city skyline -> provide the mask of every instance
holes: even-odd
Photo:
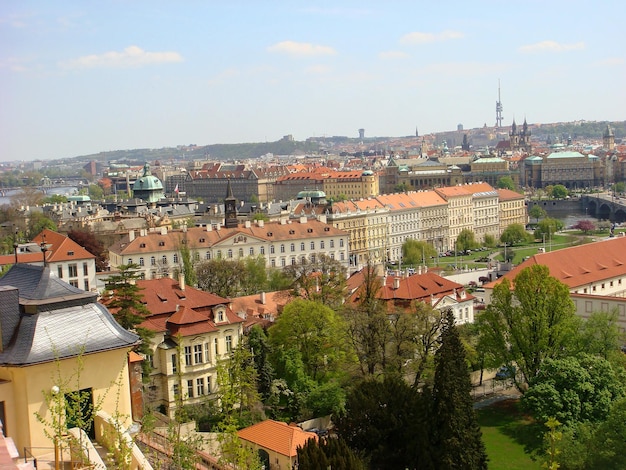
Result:
[[[0,4],[0,161],[64,158],[113,150],[172,147],[177,145],[275,141],[288,134],[301,141],[309,137],[340,135],[358,137],[358,128],[364,128],[366,137],[384,136],[395,137],[453,130],[461,123],[466,129],[495,124],[499,81],[504,126],[527,119],[529,123],[593,120],[625,120],[626,34],[613,20],[625,17],[626,5],[616,1],[447,2],[423,7],[417,2],[376,2],[371,0],[332,2],[243,1],[227,2],[83,2],[34,0]]]

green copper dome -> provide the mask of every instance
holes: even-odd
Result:
[[[134,197],[141,199],[147,202],[155,202],[164,197],[164,194],[162,182],[156,177],[151,174],[149,164],[146,163],[141,177],[137,179],[133,185],[133,191]]]

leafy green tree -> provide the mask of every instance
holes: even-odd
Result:
[[[522,398],[521,402],[524,409],[532,414],[538,422],[545,422],[554,417],[565,426],[580,422],[590,421],[594,422],[603,421],[607,418],[613,402],[625,395],[623,369],[621,374],[614,370],[609,362],[599,357],[586,354],[582,354],[576,357],[572,356],[556,359],[546,358],[536,376],[530,381],[528,390]]]
[[[584,352],[602,357],[617,366],[622,364],[623,354],[620,347],[624,342],[624,334],[620,333],[618,325],[618,314],[616,310],[609,312],[593,312],[590,317],[582,321],[578,335],[579,341],[577,352]]]
[[[626,435],[626,399],[622,398],[614,403],[607,419],[599,425],[598,429],[594,434],[595,445],[593,445],[594,452],[589,453],[588,464],[587,469],[612,469],[616,470],[626,468],[626,454],[624,451],[624,438]]]
[[[54,194],[44,198],[42,202],[46,204],[64,203],[68,202],[67,196],[64,195]]]
[[[154,333],[149,329],[139,326],[150,313],[142,301],[141,288],[136,284],[140,277],[138,273],[140,268],[136,263],[118,266],[119,273],[108,277],[105,288],[109,293],[104,303],[121,326],[127,330],[134,331],[141,337],[141,343],[135,348],[138,352],[147,355],[152,354],[151,343]],[[142,361],[144,379],[148,379],[151,369],[149,361]]]
[[[473,231],[469,229],[463,229],[457,237],[456,242],[456,251],[462,251],[474,249],[478,244],[475,239],[475,235]]]
[[[276,322],[269,329],[269,342],[273,350],[297,350],[301,355],[306,375],[318,381],[328,374],[333,375],[342,370],[349,355],[345,340],[345,324],[342,318],[335,312],[323,304],[303,299],[296,299],[286,305]]]
[[[545,236],[546,240],[550,239],[553,235],[563,229],[563,222],[557,219],[549,218],[545,218],[539,222],[537,228],[534,232],[534,238],[540,240]]]
[[[621,194],[625,192],[626,192],[626,182],[621,181],[616,183],[615,184],[613,187],[614,192],[617,193]]]
[[[405,193],[411,190],[411,186],[409,185],[405,182],[404,182],[394,186],[394,192],[397,193]]]
[[[349,447],[357,451],[369,461],[369,469],[402,469],[407,468],[434,469],[431,457],[432,451],[428,437],[432,432],[427,406],[428,394],[420,392],[409,386],[402,378],[395,376],[385,376],[382,381],[371,378],[356,384],[347,396],[346,411],[334,419],[336,434],[345,440]]]
[[[473,405],[469,372],[465,358],[465,351],[455,324],[454,314],[448,310],[441,334],[441,344],[435,356],[436,367],[432,395],[432,424],[431,445],[434,452],[435,467],[450,469],[487,469],[487,456],[480,428]]]
[[[222,414],[224,418],[222,424],[227,425],[234,424],[239,428],[253,423],[249,413],[261,402],[257,389],[257,376],[252,353],[245,345],[241,345],[233,349],[228,357],[219,361],[217,367],[217,392]]]
[[[433,246],[426,242],[409,238],[405,240],[402,246],[402,262],[406,265],[414,265],[428,264],[431,259],[437,256],[437,252]]]
[[[530,238],[530,234],[526,232],[525,227],[521,224],[511,224],[504,230],[500,237],[500,241],[507,244],[509,246],[513,245],[527,242]]]
[[[191,286],[197,286],[197,277],[195,269],[195,261],[193,257],[186,232],[184,232],[184,238],[179,239],[178,248],[182,264],[181,269],[185,280],[185,284]]]
[[[365,470],[365,465],[353,451],[348,446],[344,440],[340,438],[320,438],[319,440],[309,439],[304,446],[298,447],[297,451],[298,455],[298,470],[323,470],[330,468],[337,470]]]
[[[513,281],[514,291],[510,281],[505,278],[494,287],[490,305],[478,318],[482,344],[486,353],[500,359],[501,364],[516,364],[524,383],[520,383],[516,375],[515,382],[520,391],[524,391],[524,384],[530,382],[539,372],[544,361],[549,358],[555,359],[566,355],[575,345],[579,322],[575,314],[575,308],[566,285],[550,275],[548,267],[541,265],[534,265],[520,271]]]
[[[504,189],[515,190],[515,184],[513,180],[510,176],[504,176],[500,178],[499,178],[497,182],[497,187],[500,189]]]
[[[557,199],[562,199],[568,196],[569,192],[565,186],[560,184],[558,184],[553,186],[552,191],[552,197],[553,197]]]
[[[33,238],[44,230],[47,229],[54,231],[58,230],[57,229],[56,223],[49,218],[45,216],[41,213],[36,212],[31,214],[28,220],[28,224],[26,236],[29,240]]]
[[[275,377],[275,373],[270,360],[271,350],[268,338],[264,330],[259,325],[255,325],[250,329],[246,343],[246,347],[250,349],[253,359],[257,377],[258,390],[264,401],[270,398],[272,383]]]
[[[542,218],[546,217],[547,213],[540,205],[536,204],[531,207],[529,211],[529,216],[536,219],[536,223],[538,223],[540,218]]]
[[[244,259],[245,271],[245,275],[242,280],[241,290],[244,295],[251,295],[257,293],[266,289],[268,284],[267,270],[264,257],[260,256],[256,257],[248,257]]]
[[[88,194],[91,199],[96,201],[103,200],[104,196],[104,190],[97,184],[89,184],[88,189]]]
[[[492,248],[494,248],[496,245],[496,240],[494,236],[490,234],[485,234],[483,243],[485,247]]]

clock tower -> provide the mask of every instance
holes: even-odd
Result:
[[[228,178],[227,185],[227,194],[224,200],[225,228],[236,228],[238,225],[236,203],[237,203],[236,199],[233,195],[232,191],[231,182]]]

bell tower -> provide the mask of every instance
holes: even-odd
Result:
[[[238,226],[237,213],[236,205],[237,203],[236,199],[233,194],[230,179],[228,179],[227,184],[227,194],[224,200],[225,228],[235,228]]]

